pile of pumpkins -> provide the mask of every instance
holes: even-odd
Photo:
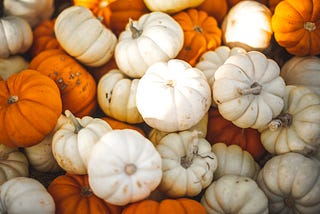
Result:
[[[89,213],[242,213],[246,214],[277,213],[320,214],[320,0],[250,0],[54,0],[5,0],[1,2],[0,37],[0,213]],[[40,178],[47,175],[54,175],[46,184]],[[41,176],[30,173],[37,171]]]

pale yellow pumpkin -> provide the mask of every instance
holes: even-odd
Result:
[[[144,0],[144,2],[149,10],[154,11],[161,11],[167,13],[175,13],[183,10],[189,8],[199,6],[202,2],[203,4],[204,0],[162,0]]]
[[[29,63],[25,58],[20,55],[14,55],[7,58],[0,58],[0,76],[3,80],[7,80],[9,76],[10,76],[15,73],[17,73],[28,68],[29,64]]]

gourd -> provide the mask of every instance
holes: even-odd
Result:
[[[149,10],[154,11],[159,11],[171,14],[182,11],[183,10],[189,8],[195,7],[200,5],[205,0],[169,0],[165,1],[155,0],[144,0],[144,2]]]
[[[151,142],[137,131],[129,129],[111,130],[103,136],[100,139],[92,148],[91,155],[88,161],[88,168],[89,184],[94,194],[111,204],[122,206],[130,203],[139,201],[148,197],[152,191],[156,189],[162,179],[161,158],[159,154]]]
[[[22,18],[28,22],[33,29],[35,27],[43,21],[48,20],[50,19],[53,14],[55,9],[54,0],[4,0],[3,3],[4,8],[4,12],[6,15],[10,15],[15,16]]]
[[[293,55],[299,56],[316,55],[320,53],[320,46],[319,37],[320,29],[319,24],[320,18],[318,14],[320,13],[320,9],[319,7],[320,1],[318,0],[301,1],[297,0],[285,0],[278,3],[276,7],[272,16],[272,28],[274,33],[274,37],[276,41],[281,47],[285,48],[287,52]]]
[[[29,176],[29,165],[27,157],[20,151],[16,148],[5,146],[4,144],[0,144],[0,185],[1,185],[7,181],[15,177],[21,177],[25,176],[25,177]]]
[[[217,160],[217,168],[214,174],[214,180],[218,179],[225,175],[235,175],[249,177],[255,180],[260,170],[260,166],[252,157],[247,151],[243,150],[240,146],[236,145],[227,145],[223,143],[219,142],[212,145],[212,153],[216,154]]]
[[[194,199],[182,197],[183,198],[171,199],[165,199],[159,202],[152,200],[144,200],[130,204],[124,208],[122,214],[149,214],[151,213],[156,214],[168,213],[191,214],[195,213],[200,214],[204,214],[207,212],[206,211],[202,205],[202,204],[195,200]]]
[[[208,214],[221,213],[229,213],[248,214],[246,213],[255,214],[268,214],[268,199],[263,191],[259,187],[253,179],[249,177],[237,175],[225,175],[211,183],[209,187],[205,190],[204,194],[201,198],[201,204],[205,207]]]
[[[48,187],[48,191],[52,196],[56,206],[56,213],[63,214],[78,213],[82,213],[87,214],[94,213],[121,214],[121,207],[117,206],[107,203],[102,199],[96,196],[92,191],[89,185],[88,179],[88,175],[81,175],[71,174],[65,173],[67,174],[57,176],[54,180],[51,181]]]
[[[36,213],[47,214],[55,214],[55,204],[53,199],[44,186],[37,180],[33,178],[25,177],[16,177],[7,181],[1,185],[0,200],[0,213],[19,213],[32,214]]]
[[[87,174],[87,167],[91,151],[95,144],[99,141],[102,136],[112,130],[109,124],[105,121],[99,118],[95,118],[90,116],[85,116],[81,118],[75,117],[70,111],[66,110],[65,113],[66,117],[70,119],[73,123],[65,123],[54,133],[52,141],[52,149],[53,155],[60,167],[64,169],[67,172],[73,174]]]
[[[28,22],[21,18],[16,16],[6,16],[4,17],[0,17],[0,28],[2,29],[0,32],[0,38],[2,38],[0,41],[0,58],[7,58],[10,56],[27,52],[30,47],[31,47],[33,39],[32,29]]]
[[[263,4],[257,1],[252,1],[246,0],[239,2],[234,6],[230,9],[225,17],[221,26],[223,43],[230,47],[241,47],[248,51],[256,50],[261,51],[265,50],[270,44],[273,33],[271,25],[271,19],[272,15],[269,8]]]
[[[197,63],[200,56],[205,52],[209,50],[213,50],[221,45],[222,33],[220,28],[215,18],[208,15],[205,11],[199,10],[193,8],[185,11],[182,11],[172,16],[179,23],[183,30],[184,34],[184,43],[182,49],[176,57],[177,59],[181,59],[187,62],[192,66],[193,66]]]
[[[137,20],[130,19],[128,24],[126,25],[126,29],[119,35],[118,42],[115,48],[114,56],[119,69],[128,76],[134,78],[141,78],[147,70],[149,66],[157,62],[165,62],[177,56],[183,46],[184,36],[182,28],[173,18],[173,17],[163,12],[151,12],[143,15]]]
[[[114,53],[114,50],[117,42],[117,38],[113,32],[102,24],[87,7],[73,5],[65,9],[57,16],[54,27],[54,32],[59,43],[65,51],[84,65],[93,67],[102,65],[110,60]]]
[[[249,51],[249,52],[232,56],[227,59],[224,64],[219,67],[214,76],[215,80],[212,88],[214,100],[217,104],[218,109],[221,115],[226,119],[231,121],[237,126],[241,128],[248,128],[250,127],[256,129],[263,127],[272,120],[271,119],[279,115],[284,105],[283,97],[285,93],[285,83],[283,79],[280,75],[280,69],[277,63],[273,60],[266,57],[263,53],[256,51]]]
[[[11,75],[6,81],[0,79],[0,142],[6,146],[15,147],[26,147],[35,145],[45,138],[45,136],[53,130],[62,111],[62,103],[59,90],[54,81],[48,77],[35,70],[27,69]]]
[[[159,62],[150,66],[139,82],[136,93],[136,105],[145,122],[151,127],[161,131],[170,132],[186,130],[190,128],[199,122],[207,112],[211,104],[211,90],[203,73],[198,69],[193,67],[185,61],[177,59],[172,59],[167,62]]]
[[[128,77],[122,72],[118,69],[112,69],[100,78],[97,87],[97,99],[99,106],[104,113],[108,116],[118,120],[132,124],[142,123],[143,119],[136,106],[136,92],[139,79],[132,79]]]
[[[36,170],[40,172],[48,172],[50,173],[61,172],[63,169],[60,167],[52,153],[52,144],[53,136],[58,129],[66,123],[72,123],[72,121],[65,116],[66,115],[61,114],[53,130],[41,141],[37,144],[36,145],[24,148],[24,152],[29,162],[30,166]]]
[[[191,197],[197,195],[213,181],[213,176],[218,164],[215,153],[211,151],[211,144],[203,138],[198,136],[198,132],[194,130],[195,131],[185,131],[174,133],[170,133],[162,138],[156,146],[157,151],[160,153],[162,160],[162,167],[163,175],[158,190],[168,196],[173,198],[182,197]]]
[[[284,97],[285,103],[284,107],[281,113],[270,121],[268,125],[260,130],[261,134],[261,141],[266,150],[270,153],[275,154],[281,154],[289,152],[295,152],[308,155],[318,149],[320,144],[320,96],[306,87],[302,86],[286,85],[286,92]]]
[[[320,58],[315,56],[306,56],[302,57],[294,56],[285,62],[285,63],[281,68],[280,72],[280,76],[283,78],[287,85],[291,85],[304,86],[309,88],[315,92],[319,95],[320,95],[320,75],[319,77],[320,69]]]
[[[320,196],[320,181],[319,172],[320,168],[318,163],[314,160],[298,153],[291,152],[275,156],[267,161],[259,173],[257,180],[258,185],[267,196],[269,204],[269,213],[292,213],[294,212],[299,213],[319,213],[320,209],[319,205],[320,201],[319,194]]]
[[[7,80],[9,76],[10,76],[14,73],[17,73],[28,68],[29,64],[29,63],[23,56],[19,55],[14,55],[7,58],[0,58],[0,76],[3,80]]]

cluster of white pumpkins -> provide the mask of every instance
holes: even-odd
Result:
[[[38,180],[29,177],[29,166],[43,173],[65,172],[69,174],[88,175],[88,182],[93,194],[111,204],[118,206],[123,206],[146,199],[158,200],[183,197],[196,198],[205,208],[207,213],[320,213],[320,83],[319,79],[320,61],[319,56],[293,57],[282,66],[259,50],[265,46],[247,49],[231,40],[229,46],[222,46],[203,54],[195,66],[176,58],[183,45],[183,30],[173,18],[165,12],[155,11],[143,15],[137,20],[129,20],[126,29],[117,37],[113,32],[102,25],[89,9],[81,6],[71,6],[62,10],[57,17],[54,30],[58,41],[66,52],[84,66],[93,67],[102,66],[114,57],[118,67],[103,75],[97,83],[97,101],[102,112],[109,117],[130,124],[145,123],[150,129],[145,136],[134,129],[114,129],[103,119],[92,116],[76,117],[68,109],[61,114],[54,129],[39,144],[21,149],[0,145],[0,213],[55,213],[55,201],[47,190]],[[259,165],[249,153],[236,145],[228,146],[222,142],[213,144],[206,139],[209,108],[217,108],[222,116],[240,128],[252,128],[260,131],[262,144],[272,156],[264,165]],[[0,49],[0,56],[4,58],[26,52],[32,43],[32,37],[28,37],[34,26],[51,17],[54,11],[53,1],[38,1],[47,3],[38,14],[34,10],[28,19],[16,18],[21,25],[11,39],[23,45]],[[4,6],[8,14],[15,6],[15,2],[6,0]],[[7,73],[0,71],[1,78],[8,79]],[[18,58],[25,68],[29,66],[27,62]],[[6,67],[5,60],[0,60],[0,65]],[[82,37],[71,36],[75,32]],[[21,70],[10,66],[12,70]]]

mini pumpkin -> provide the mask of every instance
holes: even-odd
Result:
[[[156,146],[157,151],[160,153],[162,160],[162,167],[163,175],[158,190],[168,196],[176,198],[179,197],[191,197],[197,195],[213,181],[213,174],[217,168],[218,162],[215,153],[211,151],[211,145],[205,138],[198,136],[198,132],[194,130],[195,131],[185,131],[174,133],[170,133],[162,138]]]
[[[159,62],[150,66],[147,71],[140,80],[137,88],[136,97],[136,104],[138,109],[144,120],[150,127],[155,128],[161,131],[170,132],[186,130],[190,128],[199,122],[207,112],[211,104],[211,90],[205,76],[199,69],[193,67],[185,61],[177,59],[172,59],[167,62]]]
[[[53,130],[62,110],[62,103],[59,90],[57,86],[53,80],[37,71],[28,69],[12,75],[5,81],[0,79],[0,142],[5,145],[13,147],[26,147],[34,145],[40,142],[48,134]]]
[[[88,164],[88,168],[89,184],[94,194],[111,204],[122,206],[130,203],[139,201],[148,197],[152,191],[156,189],[162,179],[161,158],[159,154],[151,142],[137,131],[129,129],[112,130],[102,136],[92,149]]]
[[[50,50],[45,50],[32,59],[29,65],[29,68],[38,70],[38,71],[54,80],[60,91],[63,107],[63,112],[66,110],[70,110],[76,117],[81,117],[94,114],[98,106],[97,102],[96,97],[97,88],[96,83],[90,72],[72,57],[62,50],[60,49],[48,49]]]
[[[19,55],[14,55],[7,58],[0,58],[0,78],[1,76],[3,80],[7,80],[9,76],[11,76],[13,73],[17,73],[28,68],[29,64],[29,63],[23,56]]]
[[[68,174],[58,176],[50,183],[48,187],[48,191],[52,196],[56,206],[56,213],[63,214],[78,213],[89,214],[96,213],[117,214],[121,214],[121,207],[117,206],[107,203],[102,199],[96,196],[92,191],[89,185],[88,179],[88,175],[80,175],[70,174],[66,173]]]
[[[301,213],[319,213],[320,209],[319,205],[320,201],[319,194],[320,196],[320,168],[318,162],[299,153],[291,152],[275,156],[267,161],[259,173],[257,180],[258,185],[266,195],[268,199],[269,213],[294,213],[292,212]]]
[[[178,12],[179,12],[185,9],[194,7],[199,6],[202,2],[203,4],[204,0],[168,0],[164,1],[152,0],[144,0],[144,2],[149,10],[154,11],[159,11],[171,14]]]
[[[196,7],[197,9],[205,11],[208,15],[213,17],[218,21],[219,25],[219,27],[222,22],[229,9],[228,6],[227,0],[216,1],[208,0],[204,0],[200,5]]]
[[[182,11],[174,15],[173,18],[179,23],[183,30],[184,34],[184,43],[182,48],[176,58],[184,60],[193,66],[197,63],[200,56],[205,52],[209,50],[213,50],[221,45],[222,33],[215,18],[208,15],[205,11],[199,10],[193,8],[185,11]]]
[[[301,0],[285,0],[278,3],[276,7],[272,16],[272,28],[274,33],[274,37],[278,44],[287,50],[290,54],[298,56],[316,55],[320,53],[320,24],[319,26],[320,20],[320,0],[299,1]]]
[[[275,154],[281,154],[289,152],[295,152],[307,155],[316,151],[320,145],[320,96],[306,87],[300,86],[288,85],[286,88],[286,92],[284,98],[285,104],[281,113],[276,117],[272,119],[268,125],[260,130],[261,134],[261,141],[266,150],[270,153]]]
[[[118,120],[132,124],[142,123],[143,119],[136,106],[136,93],[139,79],[133,79],[129,78],[118,69],[113,69],[101,77],[98,83],[97,88],[97,99],[100,109],[108,116]]]
[[[114,50],[117,42],[117,38],[113,32],[102,24],[87,7],[73,5],[60,12],[55,21],[54,30],[56,37],[59,43],[66,52],[75,58],[84,65],[93,67],[102,65],[110,60],[114,53]]]
[[[1,185],[0,200],[0,213],[19,213],[32,214],[36,213],[47,214],[55,214],[55,205],[54,201],[52,197],[43,185],[37,180],[33,178],[25,177],[16,177],[7,181]]]
[[[265,50],[270,44],[273,33],[271,25],[271,19],[272,15],[269,8],[263,4],[257,1],[252,1],[247,0],[239,2],[230,9],[224,19],[221,27],[222,31],[222,38],[224,44],[230,47],[241,47],[248,51],[256,50],[261,51]]]
[[[259,187],[255,181],[250,177],[235,175],[225,175],[220,178],[216,180],[206,189],[204,194],[201,198],[201,203],[206,209],[207,213],[233,213],[244,214],[248,213],[253,214],[269,214],[268,205],[268,199],[263,191]]]
[[[275,61],[266,57],[263,53],[256,51],[251,51],[249,52],[235,55],[228,58],[223,65],[221,65],[215,73],[214,78],[215,79],[212,90],[214,100],[217,104],[218,109],[221,115],[226,119],[231,121],[237,126],[241,128],[249,128],[249,127],[257,129],[263,127],[275,117],[279,115],[284,105],[283,97],[285,93],[285,83],[283,79],[280,75],[280,68]]]
[[[85,116],[81,118],[75,118],[71,111],[66,110],[65,113],[66,117],[70,119],[73,123],[65,123],[54,133],[52,141],[52,149],[53,155],[60,167],[64,169],[67,172],[73,174],[87,174],[87,166],[91,151],[96,142],[98,142],[103,135],[112,130],[109,124],[105,121],[99,118],[89,117],[91,116]]]
[[[128,76],[134,78],[141,78],[147,70],[149,66],[157,62],[165,62],[177,56],[183,46],[184,38],[182,27],[173,18],[173,17],[163,12],[151,12],[143,15],[136,21],[131,19],[126,26],[126,28],[119,36],[118,42],[116,46],[114,56],[119,69]]]

